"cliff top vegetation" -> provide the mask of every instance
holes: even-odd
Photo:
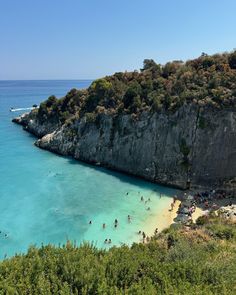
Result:
[[[174,112],[185,103],[193,103],[202,106],[211,106],[216,108],[229,107],[234,107],[236,100],[236,51],[230,53],[216,54],[211,56],[204,53],[198,58],[186,62],[178,61],[174,61],[161,65],[150,59],[144,60],[143,68],[139,71],[127,72],[121,72],[93,81],[89,88],[81,90],[72,89],[67,93],[65,97],[58,99],[54,96],[50,96],[46,101],[41,104],[37,115],[40,120],[54,119],[62,123],[72,117],[80,118],[85,115],[93,119],[97,114],[106,113],[116,114],[119,113],[139,113],[143,111],[151,111],[153,112],[166,111]]]

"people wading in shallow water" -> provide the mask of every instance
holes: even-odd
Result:
[[[107,243],[110,244],[112,243],[112,240],[110,239],[105,239],[104,243],[107,244]]]
[[[114,227],[117,228],[118,224],[118,220],[116,219],[115,218]]]
[[[128,215],[128,220],[129,224],[131,221],[131,217],[132,216]]]
[[[103,223],[103,229],[105,229],[106,225],[107,224]]]

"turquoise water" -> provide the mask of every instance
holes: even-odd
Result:
[[[65,243],[67,239],[80,243],[85,240],[92,242],[99,247],[109,247],[103,243],[105,238],[112,238],[112,245],[119,245],[123,243],[131,243],[140,239],[136,231],[145,229],[155,218],[161,217],[162,212],[170,203],[175,190],[159,186],[134,178],[100,168],[86,165],[68,158],[59,156],[37,148],[33,144],[36,138],[24,131],[20,126],[13,124],[10,119],[18,114],[9,112],[10,107],[31,107],[34,103],[38,104],[52,94],[61,97],[70,89],[74,87],[79,88],[87,87],[91,81],[0,81],[0,216],[0,258],[13,255],[14,253],[25,252],[30,245],[34,244],[38,245],[51,243],[56,244]],[[142,195],[146,200],[151,197],[151,202],[146,203],[139,201]],[[114,229],[114,219],[118,219],[119,223],[118,227]],[[132,218],[132,223],[128,222],[127,217],[128,213]],[[106,228],[102,229],[102,223],[106,223]],[[163,198],[158,197],[160,192]],[[146,207],[152,208],[149,212]],[[91,219],[92,225],[88,224]]]

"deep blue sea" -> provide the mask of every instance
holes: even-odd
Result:
[[[101,168],[83,164],[70,158],[62,157],[37,148],[33,144],[36,138],[25,131],[19,126],[11,122],[12,118],[23,112],[9,112],[10,107],[18,108],[31,107],[34,103],[38,104],[52,94],[61,97],[72,88],[84,88],[89,86],[92,81],[71,81],[0,81],[0,258],[18,253],[25,252],[30,245],[38,245],[51,243],[56,245],[65,243],[68,239],[80,243],[84,241],[89,241],[100,247],[108,247],[104,242],[105,238],[110,238],[113,245],[130,244],[135,241],[139,241],[140,237],[137,233],[138,230],[152,231],[159,222],[161,218],[163,210],[170,205],[174,190],[159,186],[118,173]],[[114,228],[114,219],[118,219],[119,224],[117,228]],[[152,199],[146,203],[140,201],[141,195],[145,200]],[[106,223],[106,229],[102,228],[102,223]],[[131,222],[126,218],[131,214]],[[158,196],[162,193],[162,199]],[[148,206],[152,210],[147,210]],[[88,224],[91,219],[92,224]]]

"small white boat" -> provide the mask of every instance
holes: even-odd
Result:
[[[35,107],[34,105],[33,107],[23,108],[10,108],[10,112],[14,112],[31,110],[38,108],[38,106]]]

